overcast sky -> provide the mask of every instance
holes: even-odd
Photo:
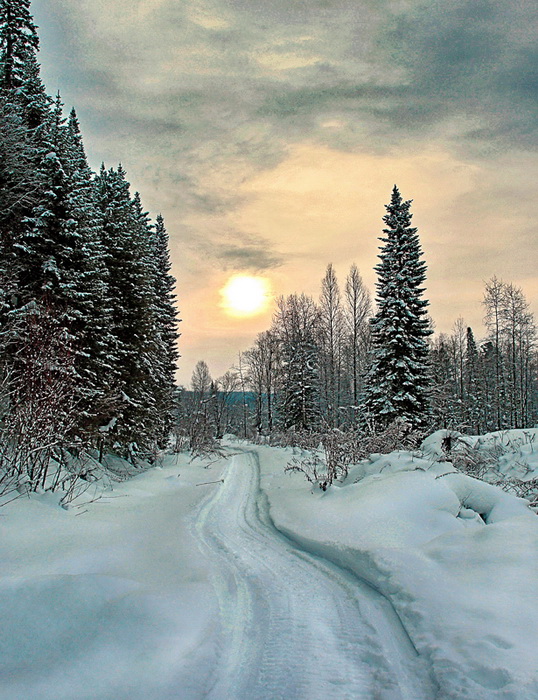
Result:
[[[266,275],[276,296],[302,290],[317,296],[327,263],[334,263],[342,284],[353,261],[372,290],[383,210],[395,182],[412,206],[428,265],[428,295],[438,331],[449,331],[459,315],[481,335],[483,282],[494,275],[522,287],[536,314],[538,297],[536,204],[537,180],[538,4],[533,0],[164,0],[34,0],[32,7],[40,31],[42,75],[50,93],[60,90],[67,108],[77,107],[91,166],[123,164],[134,190],[140,190],[145,208],[164,215],[170,236],[182,323],[180,380],[188,384],[196,360],[206,359],[214,376],[222,374],[270,322],[271,311],[251,319],[229,317],[220,306],[219,290],[234,271]]]

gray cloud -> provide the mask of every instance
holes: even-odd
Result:
[[[453,0],[443,3],[362,2],[343,0],[300,2],[253,0],[178,3],[172,0],[134,4],[119,0],[112,5],[101,2],[81,6],[76,0],[48,0],[44,42],[49,53],[44,62],[62,66],[55,83],[73,95],[92,129],[117,139],[127,130],[168,157],[171,149],[181,156],[185,175],[196,180],[200,171],[223,159],[238,158],[261,170],[274,164],[284,154],[287,141],[307,138],[345,149],[386,146],[415,138],[417,133],[437,139],[444,135],[447,143],[482,153],[486,141],[497,149],[533,140],[536,128],[536,51],[529,28],[537,14],[534,5],[504,0]],[[323,127],[324,118],[344,118],[339,134]],[[448,121],[466,119],[468,127],[455,133],[446,127]],[[246,124],[258,129],[259,139],[244,134]],[[44,0],[33,0],[37,12],[45,12]]]
[[[526,27],[537,18],[534,5],[504,0],[454,0],[444,3],[415,3],[398,12],[396,3],[378,2],[376,12],[351,0],[299,3],[258,0],[213,3],[213,9],[228,20],[229,28],[209,31],[189,20],[186,11],[187,3],[161,2],[142,22],[123,0],[114,3],[118,16],[123,9],[124,23],[114,24],[115,15],[103,5],[101,26],[95,27],[91,21],[96,15],[80,10],[75,0],[51,0],[46,6],[54,21],[46,31],[56,54],[76,55],[78,59],[67,64],[66,80],[74,84],[89,83],[94,93],[114,83],[118,95],[131,95],[133,109],[143,97],[156,98],[154,108],[159,111],[160,100],[178,100],[177,111],[185,109],[199,118],[209,104],[229,105],[231,115],[266,104],[266,92],[276,92],[274,113],[277,118],[296,111],[314,111],[333,98],[355,101],[356,108],[368,111],[367,101],[406,89],[408,100],[413,96],[430,96],[436,106],[440,99],[453,100],[470,108],[476,108],[476,91],[493,99],[497,92],[523,95],[536,93],[536,78],[533,45]],[[270,72],[256,59],[273,52],[277,57],[292,52],[300,57],[313,56],[316,62],[301,68]],[[216,114],[205,114],[206,120],[225,127]],[[138,95],[132,93],[140,77]],[[153,84],[144,81],[149,78],[159,79]],[[39,9],[43,0],[33,3]]]
[[[316,144],[344,152],[383,155],[420,153],[432,148],[453,154],[466,164],[483,166],[501,156],[514,166],[498,191],[471,193],[477,203],[470,218],[506,216],[506,195],[515,210],[529,202],[528,163],[518,165],[521,153],[536,149],[538,80],[536,37],[538,6],[529,0],[220,0],[91,0],[33,0],[32,7],[41,28],[43,74],[50,92],[60,88],[67,106],[76,105],[92,165],[124,163],[134,188],[141,191],[146,208],[164,213],[170,231],[181,241],[174,244],[178,278],[199,264],[218,269],[270,270],[282,262],[275,242],[228,230],[226,218],[257,194],[241,186],[287,158],[294,144]],[[515,238],[527,241],[530,222],[512,215]],[[527,274],[531,254],[517,257]],[[192,274],[192,285],[203,285],[203,277]],[[447,214],[460,203],[447,202]],[[246,230],[257,231],[256,223],[247,223]]]
[[[478,0],[472,3],[462,0],[454,0],[449,3],[434,3],[425,12],[418,7],[400,17],[397,27],[387,32],[384,40],[392,46],[392,54],[400,65],[404,67],[409,79],[409,92],[406,100],[419,98],[432,119],[444,119],[462,114],[475,117],[482,125],[480,129],[470,131],[466,136],[467,146],[472,148],[474,139],[478,138],[480,142],[487,138],[499,147],[508,147],[522,138],[536,137],[536,106],[537,88],[535,37],[527,31],[528,25],[537,27],[538,14],[535,4],[500,0]],[[414,119],[410,122],[404,113],[404,125],[412,127]]]
[[[216,251],[216,255],[225,270],[247,270],[251,272],[261,272],[278,267],[283,263],[283,258],[270,251],[269,246],[264,247],[253,245],[244,246],[236,245],[218,245]]]
[[[197,252],[203,260],[212,261],[214,266],[223,271],[247,271],[253,273],[259,273],[280,267],[284,261],[283,257],[273,249],[272,243],[262,236],[236,231],[217,223],[211,235],[202,238],[193,234],[193,238],[189,246]]]

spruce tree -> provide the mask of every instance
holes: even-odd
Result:
[[[455,379],[450,340],[445,334],[441,334],[432,344],[430,352],[430,364],[432,384],[430,393],[432,426],[436,429],[444,428],[457,429],[462,428],[460,417],[461,412],[455,386]]]
[[[75,111],[65,120],[60,95],[53,101],[47,94],[39,74],[37,30],[29,11],[30,0],[0,0],[0,361],[3,372],[23,363],[28,342],[29,319],[40,332],[54,330],[54,346],[66,351],[47,359],[56,376],[67,375],[74,412],[69,417],[69,437],[100,447],[119,445],[125,452],[135,440],[143,449],[152,449],[156,442],[164,446],[171,422],[177,338],[173,288],[167,245],[168,241],[162,218],[153,227],[136,194],[132,200],[123,169],[104,171],[95,177],[89,168]]]
[[[484,421],[481,420],[482,412],[482,402],[480,394],[479,365],[479,356],[476,343],[472,329],[468,327],[466,333],[466,345],[464,363],[464,376],[466,391],[466,418],[469,429],[476,434],[480,432]]]
[[[306,331],[301,333],[297,339],[297,343],[292,345],[285,344],[282,348],[283,385],[284,389],[282,397],[281,414],[281,421],[285,429],[306,430],[318,429],[320,422],[319,393],[319,352],[313,334]]]
[[[170,428],[171,406],[167,407],[170,413],[163,406],[163,376],[165,360],[165,349],[163,341],[162,325],[163,321],[161,314],[163,310],[160,294],[160,278],[155,227],[151,222],[148,213],[143,210],[140,195],[137,191],[132,199],[132,206],[137,224],[135,235],[139,243],[139,255],[146,273],[145,287],[140,289],[140,293],[145,297],[140,322],[143,327],[145,348],[146,368],[144,384],[144,390],[152,407],[151,415],[146,416],[145,426],[151,427],[148,437],[150,442],[154,440],[158,446],[163,447]],[[168,418],[164,417],[163,412],[168,414]]]
[[[97,195],[104,222],[104,245],[108,276],[108,298],[112,314],[111,330],[115,340],[114,357],[114,382],[117,389],[118,404],[114,428],[109,437],[127,448],[134,443],[145,452],[151,451],[157,442],[162,442],[164,429],[159,408],[159,386],[162,381],[161,364],[163,360],[157,284],[159,265],[156,250],[155,233],[147,215],[143,210],[138,195],[131,199],[123,168],[105,170],[104,165],[96,179]]]
[[[175,382],[176,362],[178,358],[177,343],[179,335],[177,329],[178,320],[175,304],[175,280],[171,273],[171,266],[169,250],[169,241],[163,218],[159,213],[156,219],[156,224],[154,230],[154,252],[156,263],[156,274],[155,281],[158,347],[159,353],[157,359],[158,373],[156,391],[156,402],[159,418],[159,442],[164,443],[170,431],[173,420],[176,391]]]
[[[82,142],[65,123],[59,95],[44,132],[45,155],[40,161],[40,175],[44,187],[38,202],[24,219],[24,226],[14,244],[18,265],[17,306],[13,315],[24,313],[26,305],[37,300],[56,313],[56,319],[73,351],[74,382],[78,419],[73,429],[78,437],[89,438],[107,418],[110,409],[104,407],[108,402],[110,371],[108,332],[107,326],[110,315],[106,306],[107,271],[104,263],[100,221],[90,169],[84,164]]]
[[[413,427],[425,427],[429,420],[429,408],[428,387],[429,382],[427,338],[431,333],[426,312],[428,301],[423,298],[425,290],[422,286],[426,277],[426,264],[421,260],[422,252],[416,228],[411,226],[410,201],[403,201],[398,188],[394,186],[390,204],[386,206],[387,213],[383,219],[386,226],[383,232],[380,262],[375,269],[378,275],[377,290],[377,311],[372,321],[372,333],[373,355],[368,375],[363,408],[376,425],[384,427],[396,419],[403,419]]]
[[[142,351],[137,325],[141,299],[137,292],[146,277],[141,265],[137,241],[132,239],[137,225],[126,180],[122,169],[107,171],[103,165],[95,180],[97,200],[103,222],[103,249],[108,274],[107,301],[111,311],[110,328],[113,342],[110,348],[112,365],[114,369],[111,381],[114,388],[114,411],[106,437],[111,447],[115,442],[126,446],[135,441],[137,416],[140,403],[133,395],[133,385],[142,380],[138,357]]]
[[[30,0],[0,0],[0,50],[1,54],[0,69],[0,83],[3,88],[10,90],[21,85],[21,73],[29,55],[37,52],[39,45],[39,40],[36,26],[30,13]]]
[[[100,427],[109,422],[113,414],[113,395],[112,384],[115,341],[110,329],[111,309],[108,297],[108,272],[103,242],[104,230],[103,218],[99,209],[91,170],[88,165],[76,114],[73,108],[70,114],[63,138],[64,150],[62,154],[63,166],[68,178],[68,206],[73,234],[70,273],[73,293],[67,301],[73,310],[69,328],[76,339],[77,356],[75,364],[78,380],[78,396],[80,396],[81,426],[86,434],[96,436]]]
[[[15,246],[28,231],[27,219],[46,191],[46,179],[43,164],[50,145],[47,134],[50,117],[51,100],[47,95],[39,74],[39,66],[36,55],[39,43],[36,29],[29,11],[29,0],[0,0],[0,249],[1,259],[0,272],[2,296],[0,312],[6,312],[20,303],[18,292],[18,279],[21,273],[18,255]]]

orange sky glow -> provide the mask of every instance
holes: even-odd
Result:
[[[444,3],[340,0],[293,2],[286,0],[149,0],[81,3],[77,0],[34,0],[31,6],[40,27],[42,72],[49,92],[60,90],[67,109],[76,106],[91,166],[123,164],[132,187],[152,216],[162,213],[167,224],[181,320],[179,381],[188,386],[195,363],[204,358],[214,377],[221,376],[270,324],[276,296],[305,291],[317,298],[327,264],[333,262],[342,289],[351,264],[355,262],[372,293],[384,208],[396,183],[405,199],[413,199],[412,210],[428,266],[427,295],[437,332],[449,332],[459,316],[473,328],[478,339],[483,335],[481,300],[485,282],[494,275],[519,286],[538,314],[538,239],[534,212],[537,180],[535,46],[536,5],[509,0],[490,0],[485,4],[456,0]],[[221,292],[236,275],[258,278],[267,287],[254,311],[243,312]]]

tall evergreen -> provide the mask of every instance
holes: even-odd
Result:
[[[144,390],[150,394],[153,411],[150,421],[151,425],[151,439],[156,439],[158,445],[164,446],[171,427],[174,383],[173,378],[174,369],[170,368],[167,355],[170,349],[165,339],[166,327],[170,328],[170,311],[168,293],[173,294],[173,278],[171,278],[172,286],[168,287],[169,261],[161,258],[162,250],[158,249],[159,237],[167,242],[167,237],[162,216],[158,235],[155,227],[150,221],[148,213],[143,210],[140,195],[137,191],[132,201],[132,206],[138,226],[140,249],[139,254],[147,274],[145,289],[140,289],[140,293],[145,295],[145,312],[141,318],[145,325],[145,350],[147,366],[147,373]],[[163,274],[163,266],[168,263],[167,273]]]
[[[466,421],[470,430],[475,433],[480,432],[483,426],[482,413],[483,408],[482,404],[480,388],[480,363],[478,350],[472,329],[468,327],[466,333],[466,344],[464,364],[464,376],[466,392]]]
[[[429,403],[428,390],[429,380],[427,339],[431,332],[426,312],[428,301],[423,298],[424,292],[423,284],[426,277],[426,264],[421,260],[422,252],[416,228],[411,226],[410,201],[403,201],[398,188],[394,186],[390,204],[386,206],[387,214],[382,218],[387,227],[383,231],[380,262],[375,269],[378,275],[377,290],[377,311],[372,321],[373,356],[367,379],[363,408],[378,426],[385,426],[399,417],[415,427],[425,427],[429,420]]]
[[[142,209],[139,194],[132,199],[123,168],[106,170],[103,165],[96,181],[98,203],[103,217],[105,258],[108,272],[108,297],[111,309],[111,328],[115,343],[114,382],[117,389],[118,407],[110,437],[126,446],[136,443],[139,448],[147,450],[156,441],[163,443],[164,425],[170,425],[168,416],[163,422],[162,414],[163,392],[170,396],[173,392],[171,333],[170,308],[166,319],[161,319],[160,311],[166,304],[163,295],[159,296],[159,287],[171,284],[171,280],[165,280],[159,270],[163,263],[158,257],[156,235],[147,215]],[[162,324],[167,328],[168,358],[164,356]],[[171,412],[171,408],[166,407],[167,417]],[[167,298],[166,303],[171,303],[173,298]],[[161,238],[161,246],[166,239]],[[166,365],[166,372],[161,368]]]
[[[111,308],[108,296],[108,272],[103,242],[104,224],[98,205],[92,173],[88,165],[76,114],[74,108],[70,114],[63,138],[64,150],[62,157],[68,181],[68,205],[73,231],[73,242],[71,262],[72,289],[73,293],[69,303],[74,312],[70,327],[76,339],[77,355],[75,367],[79,380],[80,407],[85,431],[93,434],[111,418],[113,395],[111,390],[115,342],[110,330]]]
[[[283,387],[281,409],[281,423],[285,429],[292,428],[296,430],[310,430],[317,429],[320,424],[319,393],[319,354],[313,334],[307,332],[302,334],[297,345],[284,345],[281,350],[282,355]]]
[[[138,194],[131,198],[123,168],[104,170],[95,177],[88,164],[75,110],[65,120],[60,95],[53,101],[47,94],[39,74],[37,30],[29,11],[30,0],[0,0],[0,369],[16,367],[17,376],[31,383],[20,387],[19,398],[36,393],[27,358],[35,349],[29,339],[29,327],[34,330],[32,337],[51,336],[50,347],[61,349],[55,357],[47,357],[44,387],[50,385],[49,378],[63,380],[72,410],[61,438],[101,447],[118,447],[127,453],[134,442],[145,451],[164,444],[171,424],[177,337],[173,287],[167,246],[168,240],[162,217],[153,225],[144,211]],[[36,404],[46,406],[39,396],[34,396]]]
[[[0,50],[1,54],[0,69],[0,81],[2,88],[10,90],[21,86],[22,82],[21,74],[29,56],[37,52],[39,45],[39,39],[37,33],[37,28],[30,13],[30,0],[0,0]]]
[[[156,402],[160,420],[160,440],[164,441],[171,428],[175,398],[175,381],[176,363],[179,356],[177,349],[177,341],[179,336],[177,328],[178,321],[177,317],[175,287],[176,282],[171,273],[171,266],[169,250],[169,240],[163,217],[159,214],[156,219],[154,234],[154,251],[156,262],[155,290],[156,294],[156,312],[158,320],[158,364],[159,374],[156,389]]]
[[[47,95],[39,74],[39,66],[36,55],[39,43],[36,27],[29,12],[29,0],[0,0],[0,248],[1,262],[0,266],[1,312],[5,312],[19,303],[17,282],[20,271],[20,261],[14,247],[28,230],[26,219],[46,191],[44,160],[49,149],[47,134],[50,116],[51,100]]]
[[[431,401],[431,414],[433,427],[457,429],[461,428],[460,410],[455,384],[453,357],[450,346],[450,340],[445,334],[441,334],[432,344],[430,352],[430,362],[432,385],[430,397]]]

